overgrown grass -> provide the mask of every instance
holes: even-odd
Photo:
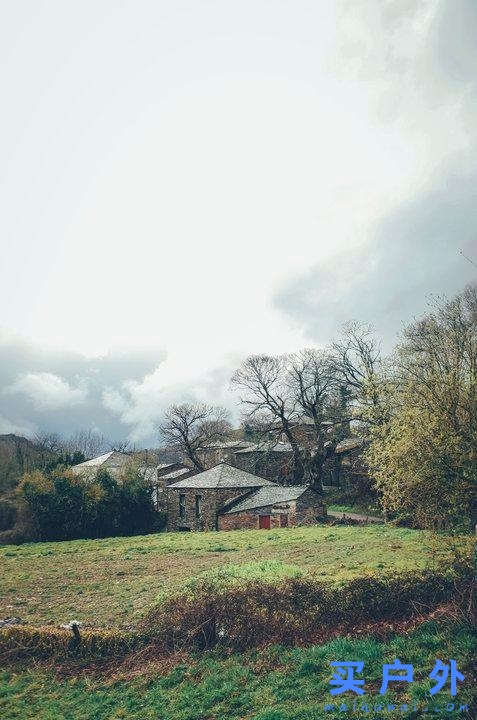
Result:
[[[428,561],[425,534],[419,531],[382,525],[365,527],[321,526],[275,530],[193,533],[164,533],[155,535],[50,543],[38,543],[0,547],[0,604],[3,616],[15,615],[32,624],[56,624],[73,618],[92,625],[126,627],[133,625],[149,608],[160,594],[177,588],[186,581],[218,568],[225,563],[243,567],[246,576],[257,561],[268,563],[268,575],[280,577],[291,568],[295,572],[308,573],[328,582],[336,582],[365,574],[424,567]]]
[[[436,715],[422,712],[424,706],[444,708],[451,702],[456,709],[437,716],[449,718],[472,718],[472,712],[459,712],[459,706],[472,703],[471,660],[477,650],[475,636],[470,627],[460,624],[428,622],[410,633],[382,641],[372,637],[337,638],[324,645],[293,649],[274,646],[241,654],[221,655],[218,651],[179,658],[175,666],[166,670],[152,661],[125,676],[116,668],[112,677],[87,675],[62,680],[43,669],[0,673],[0,718],[7,720],[119,720],[236,720],[240,718],[259,720],[321,720],[328,717],[347,717],[374,720],[381,718],[408,720]],[[330,695],[331,661],[364,660],[365,695],[361,700],[354,694],[347,693],[334,700]],[[432,699],[429,695],[431,683],[428,677],[437,657],[445,661],[453,657],[467,679],[459,686],[456,698],[450,698],[448,685]],[[392,683],[390,691],[383,696],[379,695],[383,663],[391,663],[397,658],[414,666],[414,684]],[[371,710],[367,714],[359,710],[360,702],[367,702]],[[372,710],[375,703],[384,704],[384,712]],[[385,709],[388,703],[397,705],[396,711]],[[358,712],[351,710],[354,700],[358,700]],[[323,709],[331,703],[337,707],[335,711]],[[348,703],[347,712],[339,709],[342,703]],[[400,703],[408,704],[408,710],[402,710]],[[415,701],[418,707],[417,713],[412,707]]]

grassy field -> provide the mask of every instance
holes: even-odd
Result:
[[[259,720],[322,720],[326,718],[400,719],[407,720],[424,717],[471,718],[472,680],[470,673],[471,660],[477,650],[475,636],[468,626],[433,621],[422,625],[408,634],[381,641],[371,637],[334,639],[325,645],[302,648],[271,647],[257,651],[226,656],[211,652],[198,656],[181,656],[165,667],[152,659],[135,668],[115,668],[103,674],[80,674],[61,678],[43,669],[0,671],[0,718],[7,720],[145,720],[235,720],[239,718]],[[334,699],[330,695],[331,661],[360,660],[364,661],[365,695],[361,698],[349,692]],[[447,687],[432,698],[428,694],[431,684],[428,675],[437,659],[456,659],[458,668],[466,677],[454,699],[449,696]],[[396,657],[414,666],[414,683],[391,683],[386,696],[379,695],[382,676],[382,664],[393,662]],[[435,715],[431,707],[445,709],[443,714]],[[458,708],[467,703],[470,711],[461,713]],[[375,703],[384,706],[384,711],[374,710]],[[370,710],[360,710],[361,703],[366,703]],[[335,710],[325,709],[328,704],[335,705]],[[356,699],[357,711],[350,709]],[[401,703],[409,704],[407,710],[402,709]],[[388,709],[387,704],[396,706],[396,710]],[[430,712],[424,713],[423,708],[428,705]]]
[[[145,536],[6,546],[0,548],[0,604],[3,616],[17,616],[26,622],[36,624],[57,624],[74,618],[91,625],[127,627],[134,624],[140,616],[152,606],[159,595],[224,564],[245,576],[263,572],[263,562],[275,576],[310,573],[323,580],[337,582],[370,572],[379,573],[395,569],[423,568],[427,561],[426,535],[418,531],[380,525],[367,527],[323,526],[265,531],[246,531],[199,533],[166,533]]]

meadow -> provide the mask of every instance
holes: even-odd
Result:
[[[378,574],[395,570],[418,569],[428,565],[430,549],[426,535],[420,531],[383,525],[353,527],[324,525],[310,527],[273,530],[196,533],[163,533],[153,535],[4,546],[0,548],[0,602],[3,617],[15,616],[32,625],[57,624],[76,619],[90,626],[130,628],[163,595],[194,579],[215,572],[225,565],[231,575],[244,578],[258,577],[271,582],[275,577],[309,575],[334,584],[369,573]]]

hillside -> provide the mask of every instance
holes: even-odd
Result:
[[[16,485],[22,474],[36,468],[42,468],[49,462],[55,458],[55,453],[40,447],[32,441],[24,437],[13,434],[4,434],[0,436],[0,493],[7,491]]]
[[[353,527],[339,526],[315,526],[269,531],[247,531],[192,533],[164,533],[156,535],[6,546],[0,548],[2,575],[0,579],[0,605],[5,616],[16,616],[32,624],[58,624],[74,618],[94,626],[128,626],[135,623],[154,603],[158,595],[227,565],[231,573],[239,578],[257,577],[266,579],[310,574],[328,582],[337,582],[369,573],[379,574],[387,571],[424,567],[429,560],[425,534],[414,530],[384,526]]]

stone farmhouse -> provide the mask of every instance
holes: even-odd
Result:
[[[277,527],[312,524],[327,514],[320,494],[308,486],[284,487],[223,462],[208,470],[179,480],[163,487],[164,505],[167,515],[167,530],[227,530],[243,528],[254,529],[267,529]]]
[[[131,456],[123,452],[113,450],[102,455],[73,466],[71,469],[75,474],[89,478],[93,478],[99,470],[106,470],[113,475],[119,475],[127,463],[131,461]]]

